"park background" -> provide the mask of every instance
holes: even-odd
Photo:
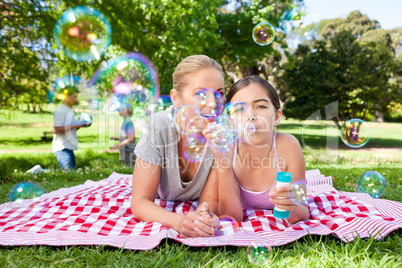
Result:
[[[107,177],[114,171],[129,174],[133,170],[119,165],[118,153],[108,153],[109,136],[117,136],[121,120],[117,115],[96,114],[92,127],[78,130],[80,148],[77,153],[78,170],[71,172],[58,171],[56,159],[51,152],[51,139],[42,139],[43,132],[52,130],[54,104],[47,104],[47,94],[58,77],[72,75],[89,80],[102,62],[131,51],[140,52],[150,59],[158,70],[162,94],[168,94],[172,86],[171,76],[176,65],[187,55],[205,54],[217,60],[225,68],[227,89],[239,78],[253,74],[260,75],[270,81],[278,91],[283,104],[285,117],[278,129],[295,135],[302,145],[308,169],[319,168],[324,175],[334,177],[334,186],[339,190],[356,191],[355,181],[364,171],[373,170],[382,174],[388,182],[384,198],[402,202],[401,186],[402,132],[402,27],[384,29],[375,16],[359,10],[352,10],[342,16],[313,21],[309,17],[308,1],[196,1],[192,0],[174,1],[117,0],[113,1],[1,1],[0,51],[0,203],[6,202],[8,193],[14,184],[23,181],[34,181],[49,191]],[[28,266],[70,265],[89,266],[129,266],[134,263],[145,266],[165,265],[218,266],[248,266],[247,250],[243,248],[212,248],[194,249],[166,241],[154,250],[147,252],[122,251],[107,247],[0,247],[0,262],[10,266],[24,263]],[[330,237],[308,237],[291,244],[273,249],[270,262],[271,266],[392,266],[402,262],[402,236],[399,229],[382,240],[358,239],[349,245]],[[107,17],[113,29],[112,42],[105,54],[98,60],[79,62],[71,60],[55,45],[53,31],[56,22],[64,11],[77,5],[90,6],[97,9]],[[346,147],[340,138],[339,128],[346,119],[361,118],[367,122],[371,130],[371,139],[364,147],[357,149]],[[270,46],[261,47],[254,43],[251,33],[256,23],[269,21],[277,30],[274,42]],[[398,7],[395,1],[369,1],[377,3],[378,8],[392,14]],[[55,172],[29,175],[24,172],[38,164]],[[326,107],[335,101],[338,109],[338,115],[329,117],[325,114]],[[328,137],[336,140],[337,149],[328,148]]]

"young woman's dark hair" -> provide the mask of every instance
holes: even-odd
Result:
[[[274,107],[276,112],[280,109],[280,102],[279,97],[276,91],[271,84],[264,79],[259,76],[255,75],[251,75],[253,76],[247,76],[239,80],[234,84],[232,86],[228,92],[227,97],[227,102],[229,103],[233,97],[237,92],[253,83],[260,85],[262,88],[266,89],[268,95]]]

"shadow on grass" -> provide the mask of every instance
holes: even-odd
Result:
[[[309,147],[316,149],[327,149],[327,137],[323,135],[292,134],[299,140],[299,142],[302,148]],[[52,136],[47,139],[43,141],[39,135],[37,138],[31,138],[15,140],[10,140],[4,139],[0,140],[0,144],[11,146],[20,147],[22,151],[26,147],[33,146],[48,145],[51,150]],[[366,144],[362,148],[366,149],[375,148],[385,148],[402,149],[402,141],[399,139],[389,139],[373,138]],[[102,138],[97,135],[79,135],[78,137],[80,145],[87,143],[92,143],[107,144],[111,142],[103,137]],[[345,150],[357,150],[359,149],[349,147],[344,144],[340,137],[338,139],[338,149]]]
[[[31,153],[26,154],[20,154],[17,156],[4,155],[0,155],[0,160],[2,160],[2,164],[11,166],[13,170],[16,169],[24,171],[29,169],[36,165],[40,165],[44,168],[51,169],[59,169],[56,158],[53,153],[38,153],[38,155],[34,155]],[[119,157],[117,153],[109,154],[111,153],[99,153],[88,150],[83,153],[75,153],[76,156],[77,168],[90,167],[94,167],[98,166],[103,167],[111,167],[120,165],[119,161]]]
[[[319,130],[323,130],[326,129],[327,126],[323,124],[308,124],[304,125],[304,123],[300,122],[302,123],[288,123],[280,125],[277,128],[279,131],[284,130],[300,129],[300,131],[303,127],[303,126],[307,127],[307,125],[309,129]]]
[[[25,147],[34,145],[38,146],[37,145],[49,144],[51,149],[52,138],[50,138],[50,137],[45,140],[41,140],[41,137],[37,137],[39,138],[31,138],[20,140],[5,140],[7,139],[0,140],[0,143],[4,145],[13,145],[18,147],[22,147],[19,149],[24,150]]]
[[[299,141],[299,142],[303,148],[307,146],[316,149],[323,149],[327,148],[327,136],[319,135],[309,135],[293,134]],[[402,149],[402,141],[399,139],[390,139],[372,138],[367,144],[362,147],[366,149],[373,148],[385,148]],[[337,142],[338,149],[345,150],[356,150],[359,148],[352,148],[344,144],[340,137],[338,137],[338,144]]]
[[[48,136],[50,137],[45,140],[41,140],[41,135],[36,138],[32,138],[32,137],[26,139],[10,140],[4,139],[0,140],[0,144],[7,145],[13,145],[19,147],[21,147],[21,150],[28,146],[37,145],[49,144],[49,149],[51,149],[51,147],[53,136]],[[106,139],[104,138],[101,140],[98,135],[82,135],[78,136],[79,143],[88,143],[101,142]]]
[[[6,122],[1,122],[0,120],[0,127],[13,127],[22,128],[35,127],[39,125],[39,126],[44,128],[48,128],[48,131],[52,131],[53,125],[53,123],[52,122],[42,123],[44,124],[38,123],[22,123],[12,122],[14,123]]]

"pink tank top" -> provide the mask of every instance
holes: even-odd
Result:
[[[233,169],[234,173],[239,185],[241,201],[243,209],[257,208],[264,209],[274,209],[274,204],[269,201],[269,192],[272,187],[276,184],[276,180],[266,191],[256,192],[244,189],[240,183],[235,172],[235,165],[236,161],[235,160],[233,164]],[[273,146],[276,164],[277,166],[277,172],[281,171],[278,160],[276,149],[276,133],[274,133],[273,138]],[[236,160],[237,155],[237,143],[236,146],[234,155],[234,159]]]

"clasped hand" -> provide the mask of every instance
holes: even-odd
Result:
[[[179,231],[181,238],[196,237],[208,237],[213,236],[214,232],[214,224],[218,217],[213,213],[209,209],[209,202],[205,202],[197,207],[196,211],[190,211],[185,217],[182,223],[181,227]]]

